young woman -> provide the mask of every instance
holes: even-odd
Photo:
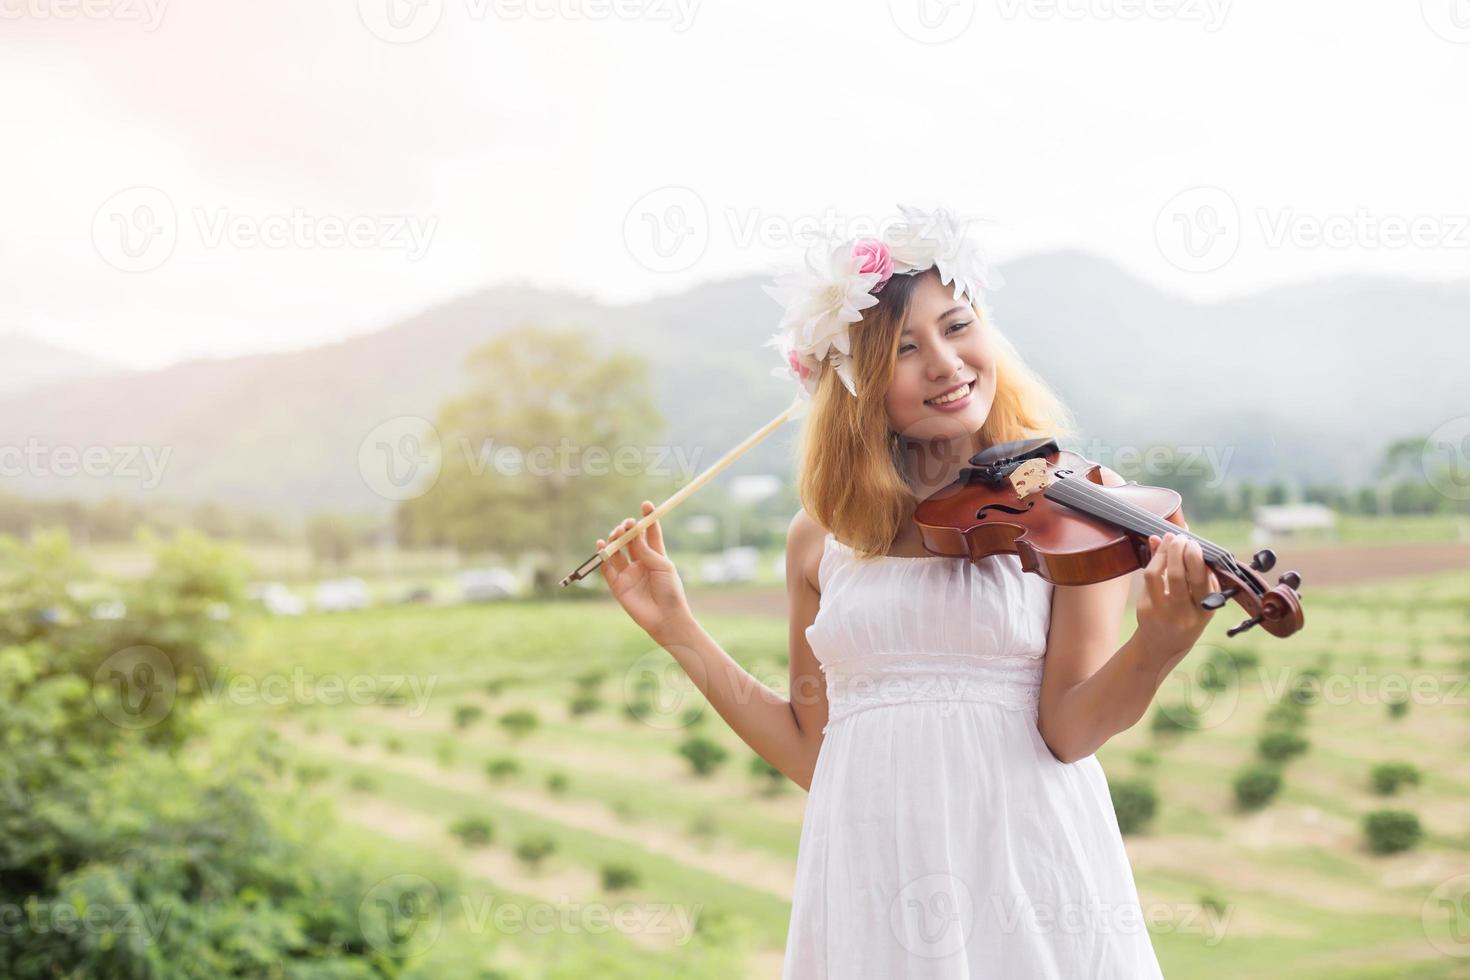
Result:
[[[693,617],[656,522],[601,567],[611,592],[629,615],[675,658],[725,721],[757,753],[810,792],[800,840],[784,975],[789,978],[1160,977],[1097,750],[1110,736],[1138,722],[1168,671],[1190,650],[1211,617],[1195,601],[1219,586],[1189,536],[1153,537],[1133,635],[1119,647],[1129,576],[1084,587],[1054,587],[1006,554],[975,562],[927,555],[911,518],[916,503],[953,480],[975,452],[1001,441],[1071,433],[1064,408],[983,313],[983,270],[950,219],[905,209],[910,222],[886,238],[838,246],[826,270],[784,282],[788,316],[778,340],[813,403],[800,439],[800,509],[787,532],[786,576],[790,616],[790,696],[775,694],[735,663]],[[597,541],[597,548],[635,522],[631,517]]]

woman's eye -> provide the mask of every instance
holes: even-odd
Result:
[[[951,325],[949,330],[963,329],[971,325],[974,321],[966,321],[957,323]],[[914,349],[914,345],[910,344],[905,344],[899,348],[898,353],[902,354],[907,350]]]

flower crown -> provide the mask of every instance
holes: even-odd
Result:
[[[850,239],[836,245],[820,244],[807,251],[804,270],[779,276],[774,285],[762,288],[785,308],[778,330],[765,344],[779,350],[785,363],[771,374],[799,381],[806,399],[815,394],[823,370],[830,364],[850,394],[857,395],[852,377],[849,325],[861,321],[862,311],[878,303],[877,294],[894,274],[913,275],[937,266],[942,284],[953,284],[955,301],[980,302],[981,289],[997,288],[1002,282],[988,267],[976,243],[965,235],[961,221],[944,209],[928,212],[899,204],[903,219],[886,229],[881,238]]]

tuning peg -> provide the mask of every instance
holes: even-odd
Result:
[[[1263,616],[1257,616],[1247,620],[1227,630],[1227,637],[1232,637],[1257,625],[1263,621]]]
[[[1237,587],[1232,586],[1222,591],[1214,592],[1209,594],[1200,601],[1200,608],[1213,611],[1224,606],[1229,598],[1238,592]]]
[[[1299,589],[1301,582],[1301,577],[1296,571],[1287,571],[1278,578],[1279,583],[1286,586],[1294,591]]]
[[[1267,572],[1273,567],[1276,561],[1276,557],[1273,551],[1269,549],[1262,549],[1254,554],[1250,561],[1251,568],[1258,572]]]

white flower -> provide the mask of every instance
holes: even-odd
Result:
[[[876,273],[858,273],[861,259],[854,255],[852,242],[842,242],[831,248],[824,259],[818,256],[819,247],[807,251],[804,270],[780,276],[775,285],[763,287],[786,311],[780,328],[789,332],[790,346],[800,354],[824,362],[833,348],[845,356],[851,356],[848,326],[863,319],[861,311],[877,304],[879,299],[870,293],[881,277]]]
[[[940,209],[932,213],[904,205],[898,205],[906,220],[891,227],[884,238],[893,257],[895,273],[915,274],[936,266],[942,284],[954,286],[954,300],[979,302],[982,289],[997,288],[1001,283],[999,276],[990,271],[976,242],[965,234],[963,226],[946,210]]]

